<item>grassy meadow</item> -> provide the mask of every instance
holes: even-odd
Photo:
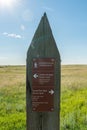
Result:
[[[61,130],[87,130],[87,66],[85,65],[68,65],[66,66],[62,66],[61,71]],[[26,94],[25,96],[26,90],[25,84],[26,78],[26,70],[25,66],[0,66],[0,130],[26,130]]]
[[[72,66],[62,66],[62,75],[61,79],[62,77],[61,84],[61,130],[87,130],[87,67],[85,64],[84,66],[78,65],[72,65],[74,66],[70,65]]]

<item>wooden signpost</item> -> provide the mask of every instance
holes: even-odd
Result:
[[[55,42],[49,23],[45,12],[43,17],[42,17],[38,27],[35,33],[29,48],[27,54],[27,58],[26,77],[26,103],[27,113],[26,111],[27,119],[27,130],[59,130],[60,128],[60,73],[61,69],[60,60],[60,55]]]

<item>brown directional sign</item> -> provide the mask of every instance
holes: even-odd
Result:
[[[51,86],[49,85],[54,86],[54,72],[49,72],[45,71],[47,72],[43,71],[42,72],[40,71],[36,72],[38,71],[34,71],[33,74],[33,85],[36,89],[36,86],[43,86],[44,84],[44,87]]]
[[[32,110],[35,111],[53,111],[54,109],[54,75],[55,63],[55,59],[53,58],[37,58],[35,59],[34,57],[33,62],[33,68],[32,72],[33,70],[32,85]]]
[[[54,109],[54,100],[53,102],[54,98],[54,89],[48,88],[46,89],[42,88],[38,89],[40,88],[36,89],[33,89],[32,100],[32,107],[33,111],[39,111],[37,112],[48,111],[53,111]]]

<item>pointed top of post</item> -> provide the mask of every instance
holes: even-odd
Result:
[[[47,47],[48,49],[49,47],[49,53],[51,49],[52,50],[56,50],[56,51],[59,56],[58,48],[57,48],[55,40],[53,36],[52,31],[50,26],[49,21],[47,17],[46,12],[45,12],[42,17],[38,26],[36,30],[31,43],[30,48],[34,48],[33,50],[35,51],[35,48],[41,48],[38,50],[39,55],[38,53],[39,56],[41,54],[42,56],[42,52],[44,52],[43,55],[46,55],[47,51],[45,51]],[[52,54],[51,54],[52,56],[54,55]],[[53,51],[52,53],[54,53]],[[28,50],[29,52],[29,49]],[[50,53],[49,54],[50,56]]]
[[[45,11],[44,13],[44,17],[47,16]]]
[[[35,41],[39,38],[44,37],[50,35],[52,35],[52,31],[48,20],[46,12],[44,12],[44,14],[41,19],[37,29],[32,40],[33,41]]]

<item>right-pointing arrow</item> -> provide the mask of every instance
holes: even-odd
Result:
[[[54,90],[51,89],[49,92],[52,96],[54,94]]]

